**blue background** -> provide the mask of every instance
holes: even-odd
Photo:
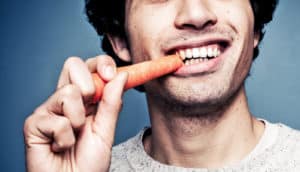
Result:
[[[0,5],[0,55],[1,59],[0,68],[1,83],[0,88],[1,93],[0,138],[0,171],[25,171],[23,136],[22,132],[24,119],[54,91],[59,73],[66,58],[70,56],[79,56],[83,58],[91,57],[101,53],[99,38],[87,21],[83,11],[84,0],[53,0],[49,1],[41,0],[1,0]],[[277,9],[274,20],[267,28],[267,34],[263,42],[260,56],[254,63],[251,74],[246,83],[251,110],[256,116],[267,119],[273,122],[282,122],[300,130],[300,121],[299,117],[300,109],[299,103],[300,93],[300,83],[298,66],[300,66],[300,50],[299,46],[300,40],[300,13],[299,9],[300,1],[292,0],[287,1],[282,0]],[[124,107],[120,117],[116,135],[116,144],[133,135],[144,126],[149,123],[144,95],[132,90],[126,93],[124,97]]]

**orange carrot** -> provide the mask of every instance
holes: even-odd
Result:
[[[159,77],[170,73],[175,71],[177,69],[183,65],[183,63],[181,59],[178,55],[170,55],[168,56],[162,57],[154,60],[148,61],[143,62],[123,67],[118,68],[116,72],[120,72],[124,71],[128,72],[128,79],[125,85],[125,90],[132,88],[145,83],[146,82]],[[98,102],[101,98],[102,97],[102,93],[105,83],[106,82],[102,80],[96,72],[92,74],[96,88],[96,92],[94,96],[93,101],[94,103]]]

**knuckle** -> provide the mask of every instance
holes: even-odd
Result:
[[[85,116],[83,115],[78,115],[74,120],[73,118],[72,124],[74,128],[78,129],[83,127],[85,123]]]
[[[64,63],[63,69],[68,71],[72,66],[77,66],[82,64],[86,65],[85,64],[81,58],[79,57],[73,56],[68,58],[67,58],[65,62]]]
[[[37,115],[41,115],[45,113],[45,107],[43,106],[45,106],[43,103],[42,105],[36,108],[33,112],[31,116]]]
[[[117,94],[111,95],[112,91],[116,89],[117,86],[113,82],[109,82],[104,88],[103,93],[103,98],[106,104],[113,106],[120,106],[122,103],[122,97]]]
[[[78,86],[71,84],[65,86],[61,89],[60,94],[62,99],[65,100],[63,99],[74,98],[78,98],[80,95],[80,90]]]
[[[106,109],[112,112],[119,112],[120,109],[122,105],[122,101],[121,98],[115,98],[112,100],[113,99],[103,97],[102,101],[101,99],[101,104],[103,107],[104,105]]]
[[[69,66],[77,63],[81,63],[82,61],[80,57],[72,56],[68,58],[67,59],[64,64],[64,66],[68,67]]]
[[[59,140],[56,141],[57,146],[61,149],[66,148],[66,144],[65,141]]]
[[[73,137],[68,139],[62,140],[60,140],[56,142],[59,147],[65,149],[71,147],[75,144],[75,140]]]
[[[26,133],[31,129],[31,127],[35,120],[33,115],[30,115],[30,116],[26,118],[24,124],[23,128],[23,132]]]
[[[26,133],[32,130],[33,127],[35,123],[38,123],[36,122],[40,121],[41,115],[42,117],[45,113],[45,111],[43,107],[44,106],[39,106],[39,107],[35,109],[33,113],[26,118],[23,125],[23,132]]]
[[[61,117],[56,121],[56,125],[58,132],[59,133],[63,133],[69,131],[71,128],[71,123],[69,119],[65,117]]]

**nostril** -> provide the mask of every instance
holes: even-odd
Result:
[[[182,28],[187,29],[195,30],[199,29],[196,25],[190,24],[186,24],[182,25]]]

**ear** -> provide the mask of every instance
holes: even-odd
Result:
[[[256,32],[254,34],[254,47],[256,48],[258,45],[260,38],[260,33]]]
[[[124,61],[129,62],[131,61],[131,59],[128,47],[127,48],[127,43],[125,39],[118,36],[113,36],[109,34],[107,35],[110,42],[115,53],[120,59]]]

